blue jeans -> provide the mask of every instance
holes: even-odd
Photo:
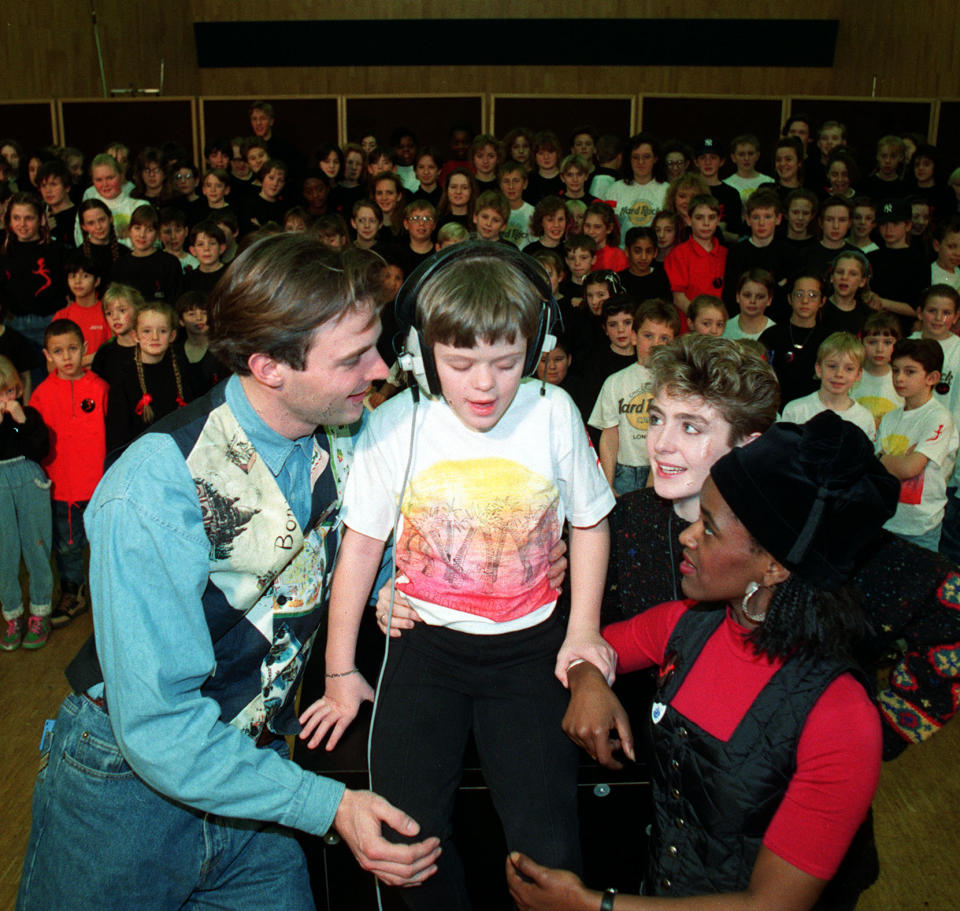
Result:
[[[47,327],[52,322],[52,317],[33,314],[17,316],[8,313],[5,322],[9,326],[27,338],[36,347],[38,355],[44,346],[44,334]],[[45,362],[29,371],[34,389],[47,375],[47,370]]]
[[[650,473],[650,466],[627,466],[618,462],[615,469],[614,482],[614,490],[619,496],[645,487]]]
[[[302,851],[293,833],[273,824],[219,817],[195,811],[158,794],[137,777],[124,760],[114,738],[108,716],[87,697],[71,693],[61,706],[48,753],[43,754],[33,796],[32,825],[17,900],[16,911],[114,911],[173,911],[177,909],[237,909],[278,908],[287,911],[312,911],[315,907]],[[282,739],[275,746],[287,750]]]
[[[22,613],[22,597],[19,576],[21,551],[29,576],[30,603],[40,614],[49,613],[52,597],[53,580],[50,562],[51,538],[51,515],[50,482],[38,464],[25,458],[0,464],[0,526],[3,530],[0,540],[0,598],[4,619],[12,619]]]
[[[53,548],[58,571],[62,580],[66,580],[78,586],[84,582],[84,551],[87,541],[83,519],[83,514],[87,502],[69,504],[65,501],[53,500]]]

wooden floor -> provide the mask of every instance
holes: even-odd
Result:
[[[882,870],[879,882],[863,896],[857,911],[960,911],[960,766],[960,721],[955,721],[928,743],[908,749],[897,761],[885,765],[875,805],[876,830]],[[3,735],[0,745],[0,814],[0,909],[12,909],[29,829],[31,789],[39,758],[38,746],[44,718],[52,718],[68,688],[62,671],[92,628],[89,612],[66,628],[53,633],[47,647],[37,652],[0,653],[0,691],[3,695]]]

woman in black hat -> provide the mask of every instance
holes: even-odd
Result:
[[[544,868],[518,853],[508,858],[508,884],[522,911],[622,911],[663,908],[767,909],[852,908],[859,892],[875,873],[875,854],[855,836],[867,816],[880,771],[881,723],[851,656],[853,644],[868,631],[864,615],[845,585],[860,552],[871,544],[896,505],[898,484],[877,461],[865,435],[830,412],[802,425],[778,424],[750,445],[734,449],[714,464],[700,496],[700,518],[680,535],[682,589],[688,600],[668,603],[606,628],[605,637],[618,650],[620,671],[659,666],[657,694],[651,708],[655,815],[646,896],[640,897],[590,891],[571,873]],[[625,754],[634,756],[626,715],[600,674],[588,663],[570,669],[571,706],[564,724],[569,735],[594,755],[613,727],[620,733]]]

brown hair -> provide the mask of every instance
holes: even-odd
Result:
[[[372,252],[352,248],[336,253],[325,247],[313,236],[296,233],[279,233],[257,240],[232,262],[211,295],[209,303],[210,329],[210,349],[234,374],[249,375],[248,361],[253,354],[262,353],[297,370],[303,370],[315,329],[332,320],[338,320],[348,313],[367,308],[376,313],[376,302],[382,298],[380,275],[384,261]]]

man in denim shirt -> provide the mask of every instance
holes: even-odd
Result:
[[[377,352],[380,260],[370,253],[331,254],[303,234],[266,237],[238,258],[211,298],[211,349],[235,374],[199,400],[169,416],[135,441],[105,475],[88,508],[95,635],[67,670],[74,691],[62,705],[35,787],[32,829],[18,897],[17,909],[166,909],[211,907],[313,909],[303,854],[291,828],[321,835],[334,827],[363,866],[391,885],[417,884],[435,871],[437,838],[406,845],[388,843],[381,835],[382,822],[409,836],[419,831],[416,822],[372,792],[350,790],[290,763],[283,737],[300,729],[293,712],[294,695],[326,604],[326,585],[338,541],[340,492],[352,451],[349,425],[360,420],[366,388],[387,371]]]

